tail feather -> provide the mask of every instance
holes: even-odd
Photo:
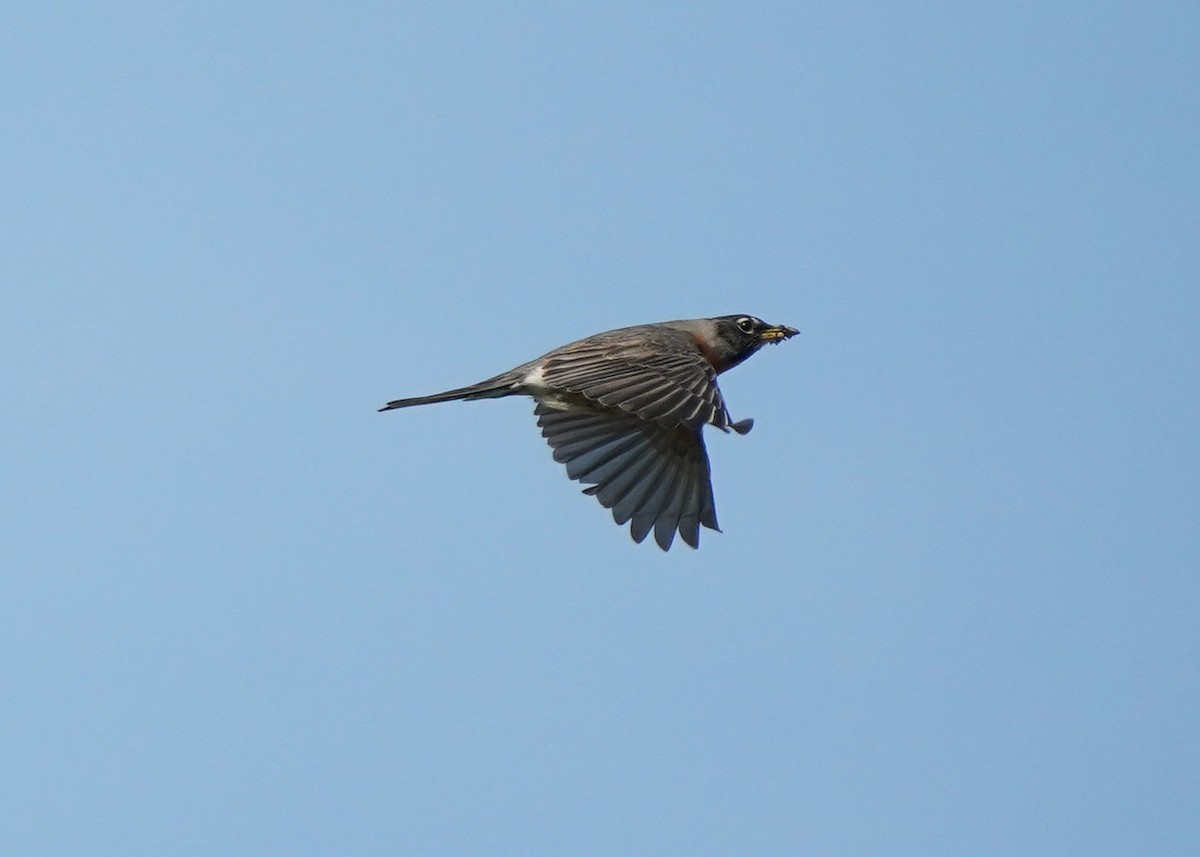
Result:
[[[513,390],[511,384],[498,385],[494,383],[485,382],[483,383],[430,395],[400,399],[388,402],[385,406],[379,409],[380,412],[389,410],[449,401],[499,397],[512,394]]]

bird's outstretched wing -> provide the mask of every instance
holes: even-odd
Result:
[[[664,550],[669,550],[676,532],[693,548],[698,547],[700,525],[719,531],[710,478],[710,466],[701,434],[702,425],[668,425],[613,406],[597,405],[582,399],[576,402],[539,402],[535,409],[540,429],[553,450],[554,459],[566,465],[568,476],[589,486],[584,490],[610,509],[618,526],[630,521],[632,538],[640,544],[653,528],[656,542]]]
[[[635,329],[637,336],[600,335],[547,354],[542,369],[544,381],[550,387],[578,394],[599,405],[618,409],[664,425],[696,427],[708,423],[724,430],[733,425],[716,381],[717,373],[690,335],[682,331],[651,328]]]

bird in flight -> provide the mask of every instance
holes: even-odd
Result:
[[[455,400],[469,400],[524,395],[534,398],[538,426],[570,478],[586,485],[584,493],[595,496],[621,527],[629,521],[632,538],[640,544],[652,530],[661,550],[670,549],[677,531],[687,545],[698,547],[700,525],[718,531],[710,468],[702,433],[704,424],[746,435],[754,420],[733,422],[717,384],[717,375],[745,361],[766,343],[776,344],[799,333],[792,327],[768,324],[751,315],[728,316],[633,326],[605,332],[559,347],[536,359],[476,384],[435,394],[390,401],[380,411]]]

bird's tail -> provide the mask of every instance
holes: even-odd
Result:
[[[431,395],[407,398],[390,401],[378,411],[384,411],[421,405],[450,401],[500,397],[513,394],[515,392],[511,380],[502,383],[497,379],[491,379],[466,387],[454,389]]]

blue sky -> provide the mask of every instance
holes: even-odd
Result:
[[[353,4],[15,4],[2,13],[0,377],[5,393],[0,667],[5,854],[589,854],[1192,855],[1200,848],[1200,449],[1200,74],[1200,14],[1185,4]],[[745,311],[804,331],[721,378],[733,416],[758,421],[749,437],[708,434],[722,534],[705,532],[700,551],[637,546],[553,462],[523,398],[376,414],[382,402],[477,381],[575,338],[626,324]]]

